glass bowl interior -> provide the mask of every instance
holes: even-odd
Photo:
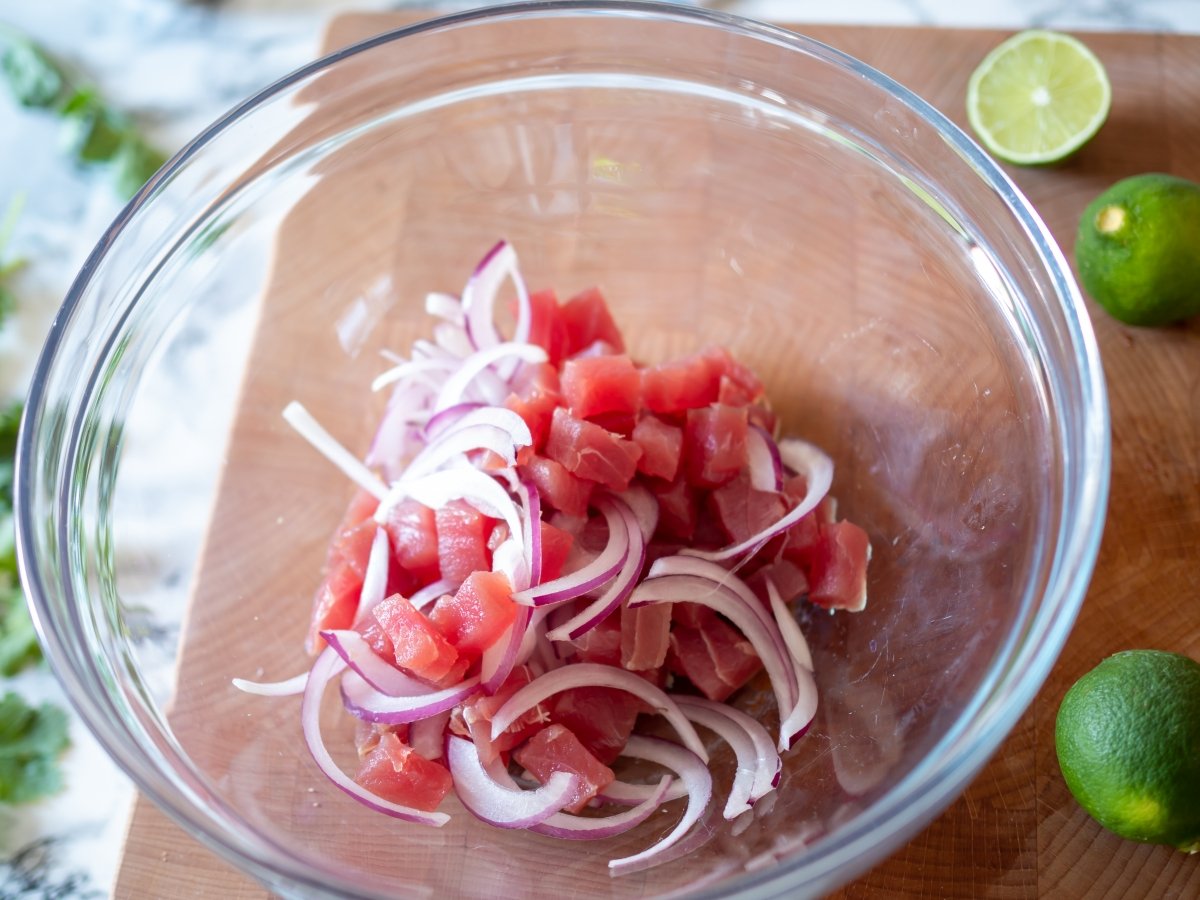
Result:
[[[556,8],[540,5],[459,16],[377,39],[301,72],[233,113],[182,153],[114,226],[73,289],[40,364],[19,461],[20,551],[48,653],[89,724],[138,783],[195,834],[279,889],[364,895],[638,897],[686,890],[796,895],[832,889],[896,846],[952,798],[994,749],[1036,691],[1070,627],[1094,558],[1107,480],[1107,423],[1098,363],[1077,295],[1044,229],[1005,178],[936,112],[867,67],[802,37],[712,14],[634,4]],[[654,362],[720,343],[761,374],[786,431],[820,444],[835,458],[838,511],[868,529],[873,547],[866,612],[803,614],[821,696],[814,725],[787,755],[778,795],[736,823],[706,819],[709,840],[689,858],[615,880],[605,862],[641,848],[673,825],[667,812],[622,837],[594,843],[564,842],[485,826],[448,800],[452,823],[438,830],[403,824],[366,810],[322,780],[299,734],[298,700],[251,697],[230,687],[232,677],[283,679],[307,667],[302,640],[327,541],[353,488],[281,420],[280,410],[298,399],[354,453],[365,452],[385,398],[368,390],[386,348],[403,353],[432,327],[422,305],[428,290],[457,292],[478,259],[500,236],[513,242],[531,288],[602,288],[636,358]],[[334,755],[353,768],[353,726],[330,695],[323,721]],[[738,702],[772,722],[769,694],[752,687]],[[720,792],[732,760],[714,746]]]

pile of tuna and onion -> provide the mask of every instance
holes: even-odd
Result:
[[[313,609],[309,649],[316,659],[308,673],[277,683],[234,682],[241,690],[271,696],[301,695],[302,732],[316,764],[335,785],[372,810],[412,822],[441,827],[450,817],[437,808],[452,790],[466,809],[489,824],[572,840],[601,839],[631,830],[673,800],[687,798],[677,824],[653,846],[608,863],[614,874],[644,869],[688,850],[687,834],[715,800],[704,734],[728,744],[737,762],[721,815],[742,817],[778,784],[783,754],[805,733],[818,704],[812,657],[796,618],[796,604],[857,612],[866,602],[867,535],[856,524],[837,520],[830,457],[803,439],[777,437],[777,424],[758,378],[720,347],[649,366],[632,361],[602,295],[592,288],[561,304],[552,291],[527,292],[512,246],[502,241],[483,258],[459,297],[435,292],[425,300],[433,331],[376,379],[373,388],[392,392],[368,454],[359,460],[294,402],[284,410],[285,419],[355,483],[358,488],[331,542]],[[352,777],[336,764],[321,734],[318,711],[333,682],[357,727],[358,769]],[[769,680],[780,722],[775,733],[728,701],[761,670]],[[638,782],[621,780],[611,768],[622,757],[658,774]],[[507,337],[501,334],[501,294],[514,294]],[[654,717],[670,727],[651,736],[641,725]]]

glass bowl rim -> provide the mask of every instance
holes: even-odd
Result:
[[[1084,303],[1063,255],[1051,233],[1008,175],[955,123],[907,88],[860,60],[819,41],[778,26],[723,12],[648,0],[527,0],[429,18],[367,38],[300,67],[233,107],[192,139],[137,193],[108,228],[77,274],[51,327],[34,372],[18,444],[14,483],[17,555],[35,625],[47,657],[82,719],[110,756],[168,817],[223,857],[268,882],[283,879],[321,892],[338,888],[260,835],[255,842],[233,840],[239,833],[214,827],[214,817],[187,798],[176,782],[156,769],[153,759],[139,747],[131,751],[124,732],[101,711],[110,698],[87,679],[57,633],[33,556],[34,428],[30,426],[44,408],[48,379],[67,331],[95,272],[128,225],[162,183],[229,127],[294,86],[363,52],[420,34],[497,20],[567,16],[624,16],[718,28],[797,51],[856,74],[901,103],[948,142],[1015,217],[1051,277],[1063,314],[1082,396],[1080,454],[1073,462],[1080,473],[1080,488],[1067,494],[1076,507],[1063,509],[1084,524],[1062,535],[1047,587],[1014,656],[998,659],[987,679],[991,712],[979,727],[983,687],[952,733],[939,740],[927,757],[878,800],[864,821],[853,821],[821,840],[798,861],[737,876],[738,891],[765,897],[780,889],[830,887],[878,862],[948,805],[995,751],[1033,700],[1064,644],[1080,608],[1098,553],[1109,487],[1111,447],[1108,405],[1099,352]],[[801,886],[787,883],[800,870],[808,875]],[[703,889],[697,896],[719,896]],[[57,499],[59,514],[66,498]]]

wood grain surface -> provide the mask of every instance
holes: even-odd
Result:
[[[1200,321],[1162,330],[1133,329],[1114,322],[1089,302],[1104,362],[1113,421],[1113,470],[1109,515],[1096,571],[1082,613],[1061,657],[1035,702],[969,789],[925,830],[869,873],[833,894],[838,898],[1126,898],[1194,898],[1200,896],[1200,857],[1123,841],[1101,830],[1072,800],[1058,772],[1053,743],[1054,714],[1068,685],[1108,654],[1132,647],[1153,647],[1200,655]],[[1113,114],[1096,139],[1067,164],[1046,170],[1008,169],[1070,255],[1080,211],[1093,196],[1119,178],[1144,171],[1163,171],[1200,181],[1200,37],[1141,34],[1091,34],[1085,39],[1107,67],[1113,86]],[[992,31],[796,26],[800,30],[866,61],[908,86],[963,126],[966,77],[980,58],[1004,36]],[[181,831],[143,798],[138,798],[115,888],[116,897],[260,898],[267,893]],[[408,21],[404,16],[346,15],[332,22],[325,44],[331,49]]]

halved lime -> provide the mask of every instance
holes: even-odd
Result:
[[[1063,159],[1084,145],[1098,131],[1109,113],[1112,92],[1103,65],[1087,47],[1069,35],[1041,30],[1019,32],[993,49],[973,72],[967,88],[967,117],[982,142],[995,156],[1012,163],[1028,165],[1052,163]]]

